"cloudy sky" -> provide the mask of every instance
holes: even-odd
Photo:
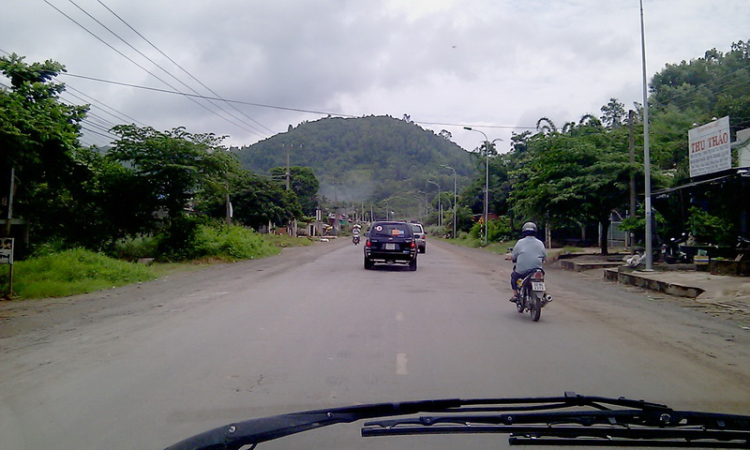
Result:
[[[3,0],[0,9],[0,56],[15,52],[31,62],[53,59],[65,65],[69,73],[59,78],[69,86],[64,101],[93,104],[85,144],[106,145],[112,138],[105,130],[117,123],[135,123],[164,130],[183,125],[193,133],[211,132],[228,136],[225,145],[249,145],[307,121],[313,121],[329,114],[351,116],[388,115],[401,119],[406,113],[421,127],[452,132],[454,142],[471,151],[485,138],[479,133],[463,130],[467,125],[484,131],[489,139],[504,139],[498,148],[506,149],[511,133],[533,128],[540,117],[549,117],[559,125],[588,113],[600,116],[600,108],[613,96],[629,107],[642,100],[642,79],[639,0],[106,0]],[[750,39],[750,0],[644,0],[648,78],[668,64],[697,58],[713,47],[726,53],[733,42]],[[225,99],[211,102],[184,94]]]

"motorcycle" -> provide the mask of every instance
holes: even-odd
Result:
[[[358,235],[353,235],[352,240],[354,245],[358,245],[360,242],[360,236]]]
[[[692,258],[680,248],[680,245],[684,243],[688,240],[688,233],[683,233],[679,238],[671,238],[669,241],[664,243],[661,248],[662,258],[663,261],[669,264],[680,263],[690,263]]]
[[[516,302],[517,309],[520,314],[528,311],[533,321],[539,321],[541,314],[541,310],[544,306],[552,301],[552,296],[546,294],[546,285],[544,279],[545,272],[542,268],[535,269],[522,279],[517,280],[518,286],[519,296]]]

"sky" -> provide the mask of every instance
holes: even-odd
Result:
[[[69,87],[62,99],[68,103],[91,104],[90,117],[84,124],[84,144],[104,146],[115,138],[107,130],[117,123],[134,123],[164,131],[183,125],[190,133],[216,133],[228,147],[250,145],[305,122],[331,116],[358,117],[374,115],[409,116],[418,126],[438,132],[448,130],[457,144],[471,152],[485,139],[496,140],[499,151],[507,151],[512,134],[535,129],[538,119],[547,117],[560,127],[567,121],[577,121],[585,114],[601,115],[601,107],[614,97],[629,109],[643,101],[640,1],[636,0],[111,0],[1,0],[0,7],[0,56],[17,53],[29,63],[53,59],[65,65],[67,73],[57,78]],[[712,48],[728,53],[733,42],[750,40],[750,0],[643,0],[646,48],[646,72],[649,79],[667,65],[698,58]]]

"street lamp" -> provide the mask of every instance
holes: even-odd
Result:
[[[485,236],[484,243],[486,247],[488,240],[488,207],[489,185],[489,153],[490,145],[494,142],[502,139],[496,139],[490,142],[486,134],[480,130],[476,130],[471,127],[466,126],[462,128],[466,130],[480,132],[485,138],[486,156],[486,164],[485,185],[484,208]]]
[[[453,236],[454,240],[456,238],[457,226],[456,218],[457,210],[457,173],[455,169],[449,166],[445,165],[440,165],[443,167],[452,170],[454,175],[454,191],[453,214]]]
[[[434,181],[428,180],[427,181],[427,182],[435,185],[438,187],[438,199],[439,203],[438,208],[439,212],[438,219],[438,226],[442,226],[442,216],[441,195],[441,189],[438,183]]]

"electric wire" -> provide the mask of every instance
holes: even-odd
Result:
[[[139,32],[120,16],[100,0],[97,0],[102,6],[129,28],[163,56],[171,62],[177,67],[207,90],[230,106],[253,122],[264,128],[273,135],[275,132],[248,115],[244,112],[225,100],[218,94],[175,61],[148,39]]]
[[[162,71],[176,81],[198,95],[200,93],[178,78],[172,73],[166,69],[136,48],[106,25],[100,21],[87,11],[72,0],[67,0],[77,8],[102,27],[122,42]],[[226,114],[237,120],[244,125],[255,130],[261,131],[249,123],[243,123],[243,120],[209,99],[208,102]],[[266,137],[253,131],[244,129],[262,137]]]
[[[111,84],[158,92],[189,97],[208,98],[219,100],[219,98],[195,94],[191,94],[178,91],[139,85],[128,83],[74,74],[67,72],[60,75]],[[358,116],[349,114],[303,109],[270,105],[238,100],[226,99],[225,101],[232,103],[272,109],[321,115],[327,115],[332,116],[353,118]]]
[[[42,0],[47,4],[95,38],[120,55],[136,66],[175,91],[179,91],[178,89],[132,59],[91,31],[67,14],[52,4],[47,0]],[[190,100],[215,115],[237,127],[254,134],[258,134],[255,131],[248,129],[241,125],[234,122],[210,109],[203,104],[188,95],[186,95]]]

